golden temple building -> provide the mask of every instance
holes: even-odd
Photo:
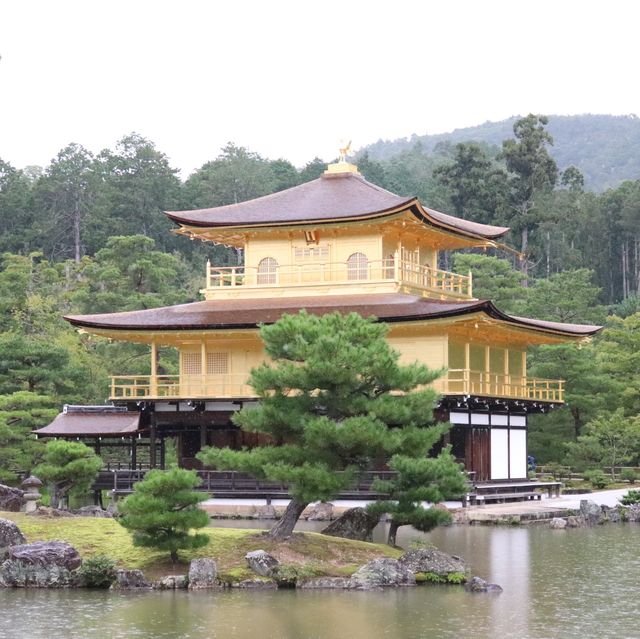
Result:
[[[527,373],[527,347],[581,340],[597,332],[600,327],[549,322],[506,315],[488,301],[474,298],[472,273],[458,274],[439,269],[441,252],[493,246],[510,229],[467,221],[425,207],[418,199],[398,196],[365,180],[352,164],[342,161],[332,165],[317,180],[249,201],[215,208],[165,213],[177,224],[177,232],[189,238],[239,248],[245,263],[227,268],[207,263],[201,302],[129,312],[65,317],[76,328],[106,338],[149,345],[149,375],[141,376],[114,375],[111,380],[110,407],[71,407],[38,433],[42,436],[144,439],[149,442],[151,466],[163,464],[164,439],[176,437],[180,464],[186,467],[199,467],[195,455],[205,445],[238,447],[257,443],[254,436],[241,432],[230,420],[234,412],[257,399],[247,381],[250,370],[265,359],[258,326],[275,322],[283,315],[305,309],[310,313],[355,312],[389,323],[388,339],[405,363],[419,362],[445,371],[435,385],[440,397],[436,411],[439,418],[454,424],[447,438],[455,454],[478,480],[514,480],[527,478],[527,417],[564,403],[563,381],[532,378]],[[179,375],[159,374],[158,349],[178,349]]]

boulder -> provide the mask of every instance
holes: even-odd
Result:
[[[147,589],[151,588],[151,584],[147,580],[143,572],[137,569],[131,570],[119,569],[116,573],[116,581],[111,587],[111,589],[118,590],[128,590]]]
[[[0,559],[4,557],[5,550],[12,546],[26,544],[26,539],[16,524],[12,521],[5,519],[0,519]]]
[[[604,522],[604,519],[601,507],[591,500],[580,500],[580,513],[588,523],[592,525]]]
[[[27,515],[34,516],[46,517],[50,518],[69,517],[75,516],[69,511],[42,506],[38,506],[36,509],[31,512],[26,513]]]
[[[569,528],[587,527],[587,521],[583,516],[579,515],[580,516],[570,516],[566,518],[566,526]]]
[[[160,590],[165,590],[186,589],[188,585],[188,581],[187,576],[183,575],[170,575],[163,578],[154,584],[154,588]]]
[[[602,505],[602,515],[605,520],[612,523],[620,523],[623,519],[623,514],[621,508],[618,506],[613,507],[609,507]]]
[[[397,560],[389,558],[373,559],[363,566],[351,576],[348,587],[351,589],[362,590],[372,590],[384,587],[415,586],[416,582],[413,572],[406,566]]]
[[[350,579],[345,577],[319,577],[315,578],[310,578],[302,580],[295,586],[302,589],[347,589],[350,585]]]
[[[380,517],[368,513],[364,508],[357,507],[349,509],[338,518],[321,531],[322,534],[361,541],[371,541],[373,530],[378,523]]]
[[[247,579],[242,581],[233,583],[231,585],[232,588],[246,589],[261,590],[273,590],[277,589],[277,585],[274,581],[259,579]]]
[[[464,560],[456,555],[450,555],[435,548],[422,548],[409,551],[400,557],[398,561],[405,566],[413,573],[433,573],[445,578],[452,573],[467,573],[469,569]]]
[[[549,523],[549,528],[554,529],[558,529],[558,530],[567,528],[567,520],[563,518],[559,517],[553,517]]]
[[[221,588],[220,584],[217,579],[217,563],[211,558],[199,558],[191,561],[190,563],[188,577],[188,588],[191,590],[202,589]]]
[[[480,577],[474,576],[465,585],[465,591],[473,593],[500,593],[503,591],[502,587],[497,584],[489,583]]]
[[[262,549],[247,553],[245,557],[247,564],[251,570],[261,576],[270,578],[275,576],[280,563],[277,559]]]
[[[626,512],[626,517],[627,521],[632,522],[636,522],[634,523],[640,522],[640,504],[633,504],[628,506]]]
[[[73,511],[73,514],[84,517],[108,518],[112,518],[113,514],[108,511],[103,509],[99,506],[85,506]]]
[[[269,504],[270,505],[265,505],[256,507],[255,516],[256,519],[273,520],[278,519],[278,515],[276,510],[274,506]]]
[[[37,587],[50,588],[76,586],[81,582],[76,572],[82,561],[79,554],[73,547],[66,543],[58,541],[50,541],[12,546],[5,552],[6,559],[0,566],[0,583],[6,586],[19,587]]]
[[[333,517],[333,504],[324,502],[320,502],[311,506],[307,519],[310,521],[331,521]]]
[[[13,512],[19,512],[24,502],[24,491],[19,489],[0,484],[0,511]]]

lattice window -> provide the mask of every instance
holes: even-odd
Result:
[[[356,252],[349,256],[347,263],[347,274],[348,280],[363,280],[368,278],[368,259],[364,253]]]
[[[294,262],[311,262],[326,261],[329,259],[330,253],[329,245],[317,245],[319,246],[297,247],[294,248]]]
[[[278,263],[276,259],[272,257],[266,257],[261,260],[258,265],[257,284],[277,284],[277,275]]]
[[[229,352],[207,352],[207,375],[224,374],[229,374]]]
[[[182,373],[185,375],[201,375],[201,357],[200,352],[182,352]]]

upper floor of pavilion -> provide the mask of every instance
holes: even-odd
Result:
[[[409,293],[440,300],[473,298],[472,275],[454,273],[438,268],[440,252],[466,248],[495,246],[497,241],[509,228],[481,224],[461,219],[427,208],[416,198],[398,196],[365,180],[354,165],[340,162],[331,165],[320,178],[292,188],[244,202],[212,208],[166,213],[179,227],[175,232],[189,237],[242,249],[244,263],[235,267],[207,264],[206,285],[202,292],[207,299],[332,295],[363,293]]]

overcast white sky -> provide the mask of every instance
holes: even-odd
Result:
[[[640,3],[631,0],[583,1],[413,0],[318,2],[267,0],[171,0],[0,0],[0,157],[18,167],[33,164],[46,165],[64,145],[77,141],[95,153],[133,130],[153,140],[184,176],[216,155],[228,140],[272,158],[285,157],[300,166],[317,155],[328,161],[336,155],[340,138],[352,139],[355,149],[377,140],[427,133],[437,133],[529,112],[563,114],[593,113],[640,114],[639,53]]]

